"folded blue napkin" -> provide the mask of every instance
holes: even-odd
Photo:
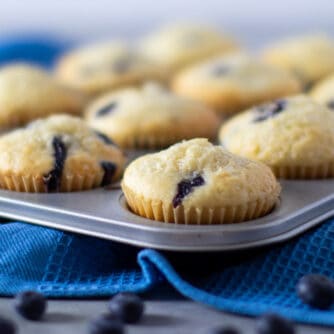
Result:
[[[142,250],[122,244],[21,223],[9,223],[0,225],[0,295],[12,295],[24,289],[36,289],[51,297],[72,297],[109,296],[120,291],[145,292],[157,287],[163,289],[165,285],[171,285],[184,296],[212,306],[218,309],[249,315],[257,315],[269,310],[276,311],[296,321],[315,324],[334,325],[334,308],[328,311],[319,311],[304,305],[298,298],[295,292],[295,285],[300,277],[309,273],[320,273],[334,278],[334,220],[329,220],[316,229],[309,232],[300,237],[285,244],[243,253],[209,253],[205,254],[163,253],[148,249]]]
[[[24,289],[35,289],[51,297],[74,297],[109,296],[120,291],[145,292],[157,287],[162,289],[167,285],[171,285],[184,296],[222,310],[248,315],[257,315],[270,310],[278,312],[285,316],[300,322],[327,325],[334,325],[334,309],[327,311],[314,310],[301,303],[295,292],[295,285],[300,277],[309,273],[318,273],[326,275],[334,279],[334,220],[329,220],[319,227],[285,244],[243,253],[214,253],[200,254],[164,253],[147,249],[143,250],[113,242],[72,234],[22,223],[9,223],[0,225],[0,295],[12,295]],[[47,39],[31,38],[27,39],[16,39],[0,40],[0,64],[16,61],[29,61],[50,67],[60,52],[64,49],[64,45]]]
[[[52,67],[58,56],[69,47],[69,43],[65,42],[61,42],[55,38],[51,38],[47,36],[39,35],[29,36],[20,35],[16,36],[0,37],[0,66],[10,63],[17,62],[26,62],[33,63],[48,68]]]

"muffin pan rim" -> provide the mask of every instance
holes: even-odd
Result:
[[[137,216],[125,207],[122,192],[118,187],[112,187],[108,189],[99,188],[94,190],[72,193],[38,194],[13,192],[0,189],[0,213],[2,217],[22,220],[35,224],[116,241],[142,247],[173,251],[226,251],[246,249],[282,242],[300,234],[334,214],[334,179],[327,180],[310,180],[300,181],[282,180],[282,203],[268,215],[248,222],[232,224],[216,225],[178,225],[153,221]]]

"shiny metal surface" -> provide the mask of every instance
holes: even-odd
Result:
[[[286,181],[281,181],[283,190],[280,203],[270,215],[246,223],[204,226],[167,224],[145,219],[135,215],[128,210],[121,191],[118,187],[73,193],[41,194],[18,193],[6,191],[0,191],[0,216],[21,220],[41,225],[112,240],[139,246],[174,251],[224,251],[250,248],[280,242],[293,237],[322,222],[326,218],[334,214],[334,180]]]

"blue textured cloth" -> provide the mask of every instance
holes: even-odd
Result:
[[[36,289],[49,296],[56,297],[73,297],[106,296],[122,291],[143,292],[169,284],[185,296],[223,310],[249,315],[257,315],[269,310],[276,311],[288,317],[301,322],[328,325],[334,325],[334,309],[327,311],[318,311],[302,304],[296,296],[295,285],[302,275],[310,273],[320,273],[334,278],[334,219],[286,244],[244,253],[186,254],[165,254],[151,250],[140,250],[129,246],[21,223],[11,223],[0,225],[0,295],[12,295],[24,289]],[[65,46],[47,39],[33,38],[28,40],[22,38],[14,39],[0,40],[0,64],[16,61],[31,61],[49,68]]]
[[[318,311],[302,304],[295,293],[295,285],[302,275],[310,273],[320,273],[334,278],[334,219],[286,244],[243,253],[186,254],[182,253],[164,254],[150,249],[143,250],[113,242],[67,233],[45,228],[21,223],[9,223],[0,226],[0,295],[12,295],[23,289],[36,289],[49,296],[60,297],[108,296],[121,291],[143,292],[157,287],[169,284],[185,296],[223,310],[250,315],[257,315],[269,310],[277,311],[288,317],[301,322],[328,325],[334,325],[334,308],[329,311]]]
[[[69,43],[61,42],[59,40],[41,35],[29,36],[30,37],[19,35],[21,36],[14,36],[4,37],[0,39],[0,65],[16,62],[27,62],[32,63],[49,68],[53,65],[58,56],[67,48]]]

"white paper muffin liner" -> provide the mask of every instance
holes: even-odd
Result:
[[[254,219],[268,214],[274,207],[278,200],[276,196],[270,196],[237,206],[219,207],[212,208],[198,207],[185,208],[181,205],[174,209],[171,203],[165,203],[159,200],[153,200],[145,198],[141,195],[138,195],[123,184],[122,187],[125,197],[130,208],[134,213],[143,217],[167,223],[184,224],[209,225],[217,224],[236,223]]]
[[[43,180],[43,176],[26,176],[15,174],[8,173],[5,175],[0,174],[0,187],[3,189],[20,192],[26,192],[41,193],[48,192],[44,181]],[[80,175],[62,176],[61,181],[59,192],[69,192],[86,190],[94,188],[100,186],[102,177],[100,173],[96,175]]]
[[[317,166],[270,166],[277,178],[292,179],[319,179],[330,178],[334,177],[334,161],[329,163],[320,164]]]

